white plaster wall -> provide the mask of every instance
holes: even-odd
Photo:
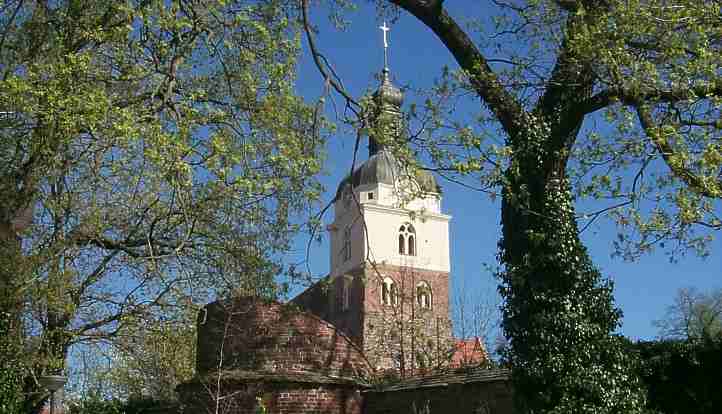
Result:
[[[331,276],[334,277],[341,275],[364,262],[366,247],[364,233],[364,227],[361,212],[358,205],[352,201],[346,206],[341,198],[335,202],[334,208],[336,213],[334,222],[327,227],[330,235],[330,262]],[[343,251],[343,238],[344,230],[347,226],[351,226],[351,258],[348,260],[344,260]]]
[[[439,195],[435,194],[428,194],[428,196],[409,201],[403,208],[414,211],[425,209],[427,212],[441,214],[441,199]],[[398,189],[393,186],[385,184],[378,184],[379,199],[377,204],[394,207],[401,207],[401,197],[399,197],[399,192],[403,190]]]
[[[390,185],[378,184],[361,186],[353,190],[357,201],[344,202],[343,196],[334,203],[334,222],[328,226],[331,242],[330,261],[331,277],[337,277],[360,265],[366,260],[367,242],[370,247],[368,257],[377,263],[401,266],[411,266],[431,270],[450,272],[449,243],[448,223],[451,217],[441,213],[441,198],[433,193],[426,197],[413,200],[401,209],[397,189]],[[398,229],[405,222],[412,223],[416,231],[417,256],[398,255]],[[343,260],[343,233],[346,226],[351,226],[351,246],[352,252],[350,260]],[[364,226],[368,231],[368,239],[364,233]],[[369,193],[374,195],[369,199]]]
[[[448,231],[449,216],[431,213],[410,215],[409,211],[376,205],[364,205],[363,209],[366,225],[368,232],[369,258],[377,263],[401,266],[409,266],[438,271],[450,272],[449,236]],[[398,251],[398,231],[400,226],[407,221],[414,226],[416,234],[416,256],[400,255]]]

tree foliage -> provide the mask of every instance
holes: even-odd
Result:
[[[22,401],[22,377],[23,373],[22,358],[23,356],[19,341],[14,340],[17,337],[12,326],[13,322],[13,315],[3,311],[0,315],[0,361],[2,361],[3,368],[0,372],[0,412],[10,414],[20,413]]]
[[[0,221],[3,247],[19,246],[10,262],[23,264],[23,274],[2,268],[3,284],[17,287],[15,315],[21,311],[32,360],[28,391],[36,390],[35,375],[62,369],[70,345],[85,341],[111,340],[163,312],[172,313],[194,301],[235,291],[270,296],[277,293],[274,277],[281,269],[276,261],[298,226],[291,217],[302,212],[318,197],[319,187],[313,177],[320,169],[322,137],[318,115],[293,93],[294,71],[299,44],[291,8],[281,0],[239,1],[176,1],[136,0],[105,2],[73,0],[49,2],[17,0],[4,2],[0,9],[0,109],[5,114],[0,131]]]
[[[722,338],[722,289],[718,289],[704,293],[692,288],[679,289],[673,305],[668,306],[665,318],[655,321],[655,325],[659,328],[661,337],[667,339],[678,339],[695,341],[702,340],[709,340]]]
[[[91,396],[103,399],[135,400],[145,398],[168,402],[177,402],[178,398],[175,387],[193,377],[195,367],[196,329],[191,317],[183,316],[172,320],[165,315],[152,319],[144,320],[140,326],[127,326],[123,332],[111,340],[99,341],[81,344],[73,349],[69,358],[73,361],[68,374],[71,383],[67,393],[80,404]],[[192,308],[187,313],[194,313]]]
[[[156,399],[132,399],[128,400],[110,399],[102,399],[95,396],[91,396],[78,403],[71,403],[68,408],[68,414],[149,414],[173,412],[181,410],[175,403]]]
[[[195,367],[196,328],[194,324],[188,324],[187,320],[193,318],[184,318],[183,320],[174,322],[156,321],[138,329],[141,333],[117,339],[112,344],[115,354],[112,370],[108,373],[116,396],[121,397],[149,397],[163,401],[174,401],[177,397],[175,393],[176,386],[192,377]]]
[[[666,1],[510,0],[495,1],[465,28],[449,13],[443,1],[392,0],[376,3],[383,14],[409,13],[435,34],[460,66],[459,71],[444,70],[423,105],[412,105],[408,117],[411,130],[396,147],[412,167],[420,167],[413,157],[428,161],[431,169],[453,178],[466,177],[493,197],[501,196],[502,236],[500,243],[500,291],[505,300],[502,327],[510,339],[507,356],[512,365],[517,397],[524,412],[640,412],[644,406],[644,393],[619,340],[611,335],[619,326],[621,313],[613,304],[612,285],[594,266],[578,234],[605,214],[621,228],[614,250],[630,260],[656,246],[669,247],[673,253],[691,248],[704,255],[711,231],[722,229],[720,214],[722,166],[719,116],[722,37],[719,24],[720,2],[683,0],[673,5]],[[459,114],[455,105],[471,92],[480,99],[480,111],[469,118]],[[578,214],[580,202],[592,209]]]
[[[721,176],[719,113],[719,35],[717,2],[682,1],[670,7],[665,1],[638,2],[616,1],[602,3],[583,1],[536,0],[532,1],[500,1],[478,7],[483,15],[471,21],[466,32],[440,2],[394,1],[380,3],[390,14],[397,13],[389,3],[409,12],[431,29],[452,53],[461,69],[455,71],[445,68],[422,103],[410,107],[410,118],[417,126],[410,139],[416,153],[431,161],[431,167],[446,175],[458,172],[472,179],[465,181],[497,197],[506,181],[504,174],[520,153],[511,136],[539,122],[546,122],[550,130],[541,134],[567,134],[555,147],[547,147],[551,155],[537,154],[544,169],[568,176],[577,205],[584,208],[575,214],[582,230],[606,216],[618,225],[619,236],[614,245],[616,253],[630,260],[659,246],[673,254],[692,249],[703,255],[716,229],[721,230],[719,192]],[[482,108],[470,117],[455,110],[471,91],[482,100]],[[561,105],[553,115],[550,111],[556,105]],[[567,99],[575,104],[560,104]]]
[[[630,345],[630,352],[636,353],[640,359],[640,375],[648,390],[649,397],[647,407],[650,411],[668,414],[687,413],[711,414],[720,412],[722,408],[722,397],[719,392],[718,384],[722,381],[722,372],[719,368],[722,363],[722,341],[718,339],[702,341],[678,340],[666,340],[637,343]]]

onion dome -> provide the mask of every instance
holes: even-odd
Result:
[[[389,152],[382,150],[372,155],[365,162],[355,169],[352,175],[345,178],[341,181],[337,189],[335,200],[340,199],[346,187],[349,183],[353,189],[362,186],[374,186],[380,183],[391,185],[395,185],[400,179],[408,176],[400,161]],[[418,170],[414,176],[414,180],[418,185],[421,191],[429,193],[441,193],[440,188],[431,172],[423,170]]]
[[[390,120],[392,126],[388,127],[384,133],[394,138],[399,132],[399,126],[401,122],[401,106],[403,102],[403,94],[400,89],[393,84],[390,79],[390,72],[387,66],[383,68],[382,75],[382,80],[378,89],[374,92],[373,96],[376,106],[375,123],[383,116]],[[379,143],[373,136],[369,136],[369,157],[377,153],[384,150],[383,144]]]
[[[365,186],[375,186],[381,183],[392,186],[398,183],[402,178],[412,178],[420,190],[427,193],[441,193],[440,189],[432,173],[422,170],[416,172],[413,177],[408,174],[400,161],[380,143],[370,136],[369,141],[369,158],[348,176],[342,180],[337,189],[335,201],[341,198],[347,187],[354,188]],[[401,107],[404,97],[400,89],[391,82],[389,69],[385,66],[382,72],[381,84],[373,95],[377,110],[375,115],[377,121],[381,115],[391,118],[393,125],[381,133],[391,135],[394,140],[399,133],[399,126],[401,122]]]
[[[403,95],[400,89],[393,85],[390,79],[390,71],[386,66],[382,72],[382,82],[378,89],[373,96],[376,102],[383,110],[387,110],[391,109],[400,112],[400,108],[403,102]]]

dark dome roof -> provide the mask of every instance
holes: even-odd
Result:
[[[354,188],[366,185],[375,185],[379,183],[393,185],[397,179],[405,174],[403,168],[398,160],[391,154],[384,149],[370,156],[364,163],[354,170],[353,174],[344,178],[340,183],[338,187],[335,200],[340,197],[345,186],[350,182]],[[424,170],[419,170],[415,175],[415,180],[419,185],[421,190],[425,192],[440,193],[440,189],[432,173]]]
[[[389,104],[396,109],[400,108],[403,102],[404,96],[400,89],[393,84],[390,79],[389,69],[384,67],[382,74],[382,82],[378,89],[373,96],[379,105]]]

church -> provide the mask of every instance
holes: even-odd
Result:
[[[454,339],[449,305],[450,259],[449,226],[451,216],[443,213],[441,188],[429,171],[408,168],[409,162],[399,158],[403,144],[401,107],[404,95],[392,82],[387,64],[373,98],[368,158],[339,183],[333,201],[334,219],[327,227],[330,242],[328,275],[285,304],[256,297],[234,297],[210,303],[199,313],[195,378],[177,387],[185,406],[193,412],[266,413],[318,413],[377,414],[397,412],[463,412],[512,413],[511,393],[507,371],[482,367],[487,356],[477,338],[469,341]]]
[[[401,132],[401,115],[402,93],[391,81],[388,68],[384,68],[380,85],[373,95],[375,111],[372,122],[385,123],[383,127],[372,130],[387,136],[376,137],[370,132],[368,159],[340,182],[333,201],[334,220],[327,228],[330,240],[330,273],[325,279],[306,290],[291,301],[336,326],[359,345],[376,369],[400,371],[404,374],[420,370],[443,366],[454,358],[456,342],[452,338],[449,301],[450,258],[449,245],[449,215],[442,213],[441,190],[433,175],[427,171],[410,171],[384,142],[398,144]],[[481,357],[483,351],[477,348],[475,358]]]

